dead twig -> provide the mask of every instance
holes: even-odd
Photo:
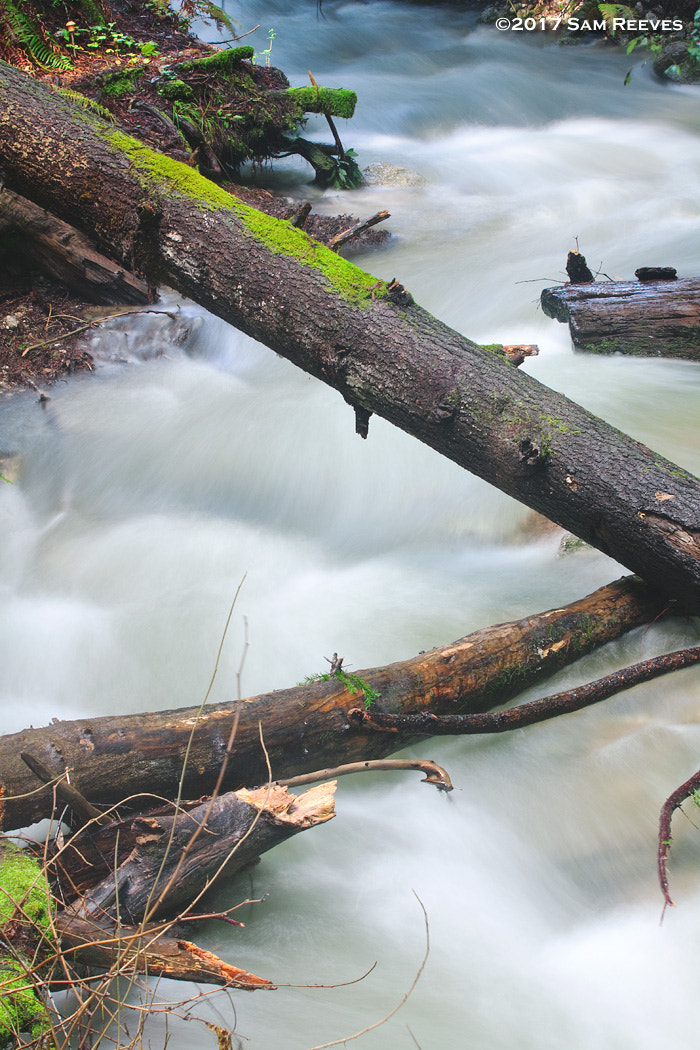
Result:
[[[362,772],[387,771],[416,769],[427,774],[422,782],[433,784],[441,790],[452,791],[453,786],[447,770],[430,760],[390,759],[385,760],[370,760],[350,763],[277,781],[280,786],[287,787],[294,787],[336,778],[340,776]]]
[[[397,1013],[410,997],[415,988],[428,960],[430,949],[430,942],[428,916],[425,907],[417,894],[413,891],[416,898],[422,910],[424,919],[426,939],[426,946],[424,956],[412,984],[399,1003],[386,1015],[380,1020],[366,1027],[351,1035],[310,1048],[310,1050],[322,1050],[351,1041],[381,1026]]]

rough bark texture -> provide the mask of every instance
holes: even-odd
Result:
[[[295,834],[334,818],[335,780],[315,786],[298,797],[277,783],[251,790],[227,792],[214,799],[183,807],[177,813],[149,812],[105,828],[89,828],[72,839],[58,863],[69,880],[63,895],[70,896],[77,890],[82,894],[76,909],[81,916],[118,919],[133,925],[166,913],[171,915],[187,904],[189,910],[224,869],[228,876],[249,866],[263,854]],[[108,868],[103,879],[94,884],[103,866]],[[110,869],[116,855],[117,867]]]
[[[579,350],[603,354],[621,353],[642,356],[660,356],[700,360],[700,279],[621,282],[614,281],[561,286],[545,289],[541,294],[541,304],[545,314],[569,325],[574,346]]]
[[[12,188],[96,236],[101,245],[129,265],[161,279],[335,388],[364,414],[375,412],[574,533],[659,587],[697,608],[700,604],[700,488],[697,479],[453,331],[416,305],[400,285],[387,286],[309,239],[303,232],[250,210],[185,166],[158,156],[10,66],[0,64],[0,92],[6,105],[0,113],[0,163]]]
[[[223,761],[236,704],[210,705],[201,715],[198,708],[67,721],[0,737],[0,830],[19,827],[51,812],[53,798],[52,789],[37,790],[41,783],[19,756],[28,751],[60,778],[68,768],[72,785],[93,803],[111,805],[132,794],[155,792],[165,797],[175,797],[189,740],[192,744],[184,782],[184,797],[195,798],[211,791]],[[479,712],[507,702],[525,688],[630,629],[657,617],[664,607],[642,582],[633,578],[613,583],[566,607],[475,632],[449,646],[432,650],[407,661],[359,672],[359,676],[380,695],[376,710],[407,714],[429,710],[436,714]],[[234,750],[228,763],[224,789],[264,783],[269,775],[260,740],[260,726],[275,780],[341,763],[383,757],[425,734],[382,734],[368,729],[350,730],[346,713],[363,699],[333,679],[250,698],[242,702]]]
[[[63,282],[87,300],[99,304],[128,304],[143,305],[148,302],[148,287],[146,283],[94,250],[89,241],[74,228],[6,188],[0,188],[0,242],[15,239],[15,252],[32,264]]]

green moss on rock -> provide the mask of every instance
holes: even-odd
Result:
[[[166,81],[159,86],[158,92],[162,97],[170,101],[191,101],[195,99],[195,94],[191,86],[187,84],[181,79],[174,79],[176,80]]]

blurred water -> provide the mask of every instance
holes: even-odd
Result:
[[[572,601],[620,574],[620,568],[594,551],[560,559],[558,535],[534,531],[528,511],[374,417],[366,443],[355,437],[352,413],[339,396],[197,308],[183,304],[201,322],[185,347],[170,346],[166,357],[118,367],[57,387],[46,410],[29,394],[0,405],[0,451],[21,454],[17,483],[0,487],[0,691],[5,732],[58,717],[183,706],[204,695],[231,598],[246,577],[212,699],[233,698],[246,616],[251,640],[243,677],[246,695],[294,683],[338,650],[355,669],[400,659],[483,626]],[[413,752],[446,764],[457,787],[450,797],[437,796],[412,776],[340,782],[337,820],[274,850],[253,873],[218,888],[215,905],[265,895],[264,903],[246,908],[244,929],[206,925],[197,939],[234,963],[288,985],[348,982],[379,961],[366,981],[336,990],[288,988],[227,999],[222,993],[190,1010],[236,1029],[245,1046],[296,1050],[348,1036],[390,1012],[410,986],[424,952],[423,900],[429,917],[432,954],[406,1008],[360,1041],[367,1048],[468,1046],[486,1050],[643,1050],[696,1048],[695,980],[700,939],[700,840],[691,826],[677,819],[672,886],[680,907],[658,928],[661,898],[655,883],[655,823],[663,798],[700,765],[699,674],[690,669],[563,720],[494,739],[432,741]],[[697,90],[657,84],[642,66],[623,84],[630,59],[601,47],[555,47],[536,34],[518,39],[481,26],[459,10],[381,3],[315,2],[227,4],[242,29],[274,27],[273,58],[299,84],[310,68],[319,82],[357,89],[358,115],[340,132],[365,164],[380,160],[420,172],[426,184],[317,195],[300,165],[277,168],[276,181],[326,212],[391,210],[391,247],[358,261],[382,277],[398,276],[422,304],[477,341],[538,342],[542,353],[525,368],[692,471],[700,468],[697,365],[681,362],[586,358],[572,353],[566,328],[544,318],[536,305],[540,288],[557,280],[576,237],[590,263],[619,278],[643,264],[670,264],[689,276],[700,270],[700,125]],[[697,639],[696,623],[675,621],[640,631],[559,675],[546,692]],[[212,1034],[182,1019],[185,1010],[167,1017],[170,1046],[211,1045]],[[167,1037],[162,1015],[149,1030],[152,1047]],[[158,993],[180,999],[184,990],[165,981]],[[123,356],[123,336],[114,334],[115,354]]]

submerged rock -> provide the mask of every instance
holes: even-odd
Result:
[[[428,182],[422,175],[411,169],[397,166],[387,162],[372,163],[362,171],[367,185],[406,186],[415,186],[424,185]]]

